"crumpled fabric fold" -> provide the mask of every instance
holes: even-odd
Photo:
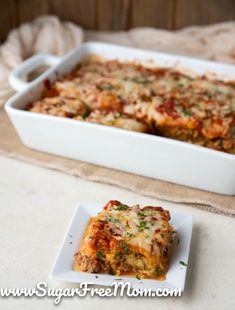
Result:
[[[192,26],[176,31],[172,31],[150,28],[135,28],[128,31],[103,32],[91,31],[85,31],[79,26],[71,22],[61,22],[57,16],[42,16],[29,23],[25,23],[10,32],[5,42],[0,48],[0,104],[14,93],[8,82],[9,73],[26,59],[31,56],[37,53],[50,53],[56,55],[62,56],[75,47],[80,45],[83,41],[100,41],[160,51],[164,52],[191,56],[235,64],[235,21],[227,22],[206,26]]]
[[[14,93],[8,82],[8,78],[10,71],[20,65],[24,60],[33,55],[39,53],[49,53],[61,56],[65,54],[73,48],[80,45],[83,40],[83,32],[82,28],[70,22],[62,22],[55,16],[42,16],[29,23],[24,23],[18,28],[11,31],[8,36],[5,43],[0,48],[0,104],[2,102]]]

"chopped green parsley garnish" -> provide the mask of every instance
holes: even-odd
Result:
[[[179,82],[179,83],[176,84],[176,87],[179,88],[183,88],[184,86],[184,84]]]
[[[155,268],[155,273],[158,275],[160,273],[160,269],[157,265]]]
[[[183,261],[180,261],[179,263],[184,266],[186,267],[187,265],[188,264]]]
[[[146,77],[139,77],[137,76],[133,78],[132,81],[139,84],[147,84],[152,82]]]
[[[115,253],[115,258],[121,258],[123,254],[119,252]]]
[[[121,205],[117,206],[116,210],[121,211],[129,209],[127,208],[129,207],[123,204],[119,204]]]
[[[101,259],[105,257],[105,255],[103,251],[97,251],[96,256],[97,259]]]
[[[97,88],[100,90],[110,90],[114,89],[114,86],[110,84],[106,84],[108,85],[97,85]]]
[[[129,252],[129,248],[125,241],[121,241],[123,242],[120,242],[120,246],[123,250],[125,254],[128,254]]]
[[[136,214],[142,217],[145,217],[146,216],[144,212],[139,212]]]
[[[106,218],[107,221],[113,223],[120,223],[120,220],[116,218],[114,218],[110,216]]]
[[[185,108],[183,109],[182,110],[182,114],[185,116],[189,116],[187,117],[192,116],[192,114],[190,110]]]
[[[127,232],[126,235],[128,237],[133,237],[134,235],[134,234]]]
[[[139,231],[143,231],[145,229],[149,229],[149,227],[147,225],[147,221],[145,220],[141,220],[139,225],[137,225],[137,227]]]

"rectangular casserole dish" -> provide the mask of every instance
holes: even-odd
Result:
[[[46,54],[39,54],[28,59],[18,68],[10,74],[10,85],[20,92],[8,100],[5,106],[7,112],[23,143],[30,148],[49,153],[133,173],[218,193],[230,195],[235,195],[235,156],[207,148],[171,139],[85,122],[80,122],[75,120],[25,111],[25,106],[40,97],[44,88],[44,83],[46,79],[53,83],[59,76],[70,72],[80,60],[90,54],[96,54],[108,59],[117,59],[123,61],[137,61],[144,65],[151,65],[165,67],[173,67],[180,69],[191,70],[200,74],[214,74],[219,78],[225,80],[234,80],[235,74],[234,66],[189,58],[187,57],[170,55],[142,50],[99,43],[86,43],[62,58]],[[22,80],[24,75],[42,65],[53,66],[30,84]]]

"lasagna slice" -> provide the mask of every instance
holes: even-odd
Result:
[[[151,278],[163,280],[168,268],[172,242],[173,230],[169,222],[170,218],[169,212],[160,207],[147,206],[142,208],[138,205],[131,207],[116,201],[109,201],[103,209],[97,216],[90,219],[82,240],[79,251],[74,256],[73,270],[95,273],[104,273],[114,275],[130,275],[139,278]]]

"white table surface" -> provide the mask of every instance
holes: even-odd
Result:
[[[48,280],[48,275],[74,209],[77,202],[99,202],[104,203],[111,198],[132,204],[138,203],[145,204],[159,204],[169,209],[193,214],[194,220],[194,226],[186,285],[186,289],[182,297],[172,298],[148,298],[144,297],[132,298],[123,297],[109,298],[92,297],[64,299],[58,307],[62,309],[133,309],[165,309],[169,310],[186,309],[194,310],[205,309],[217,309],[230,310],[235,309],[235,222],[234,218],[210,213],[181,205],[177,205],[138,195],[132,192],[117,187],[91,182],[61,173],[0,156],[0,287],[35,287],[37,282],[45,281],[52,287],[70,287],[69,284]],[[15,309],[19,310],[35,309],[55,309],[52,299],[46,298],[41,299],[34,297],[29,299],[23,298],[0,298],[0,310]]]

